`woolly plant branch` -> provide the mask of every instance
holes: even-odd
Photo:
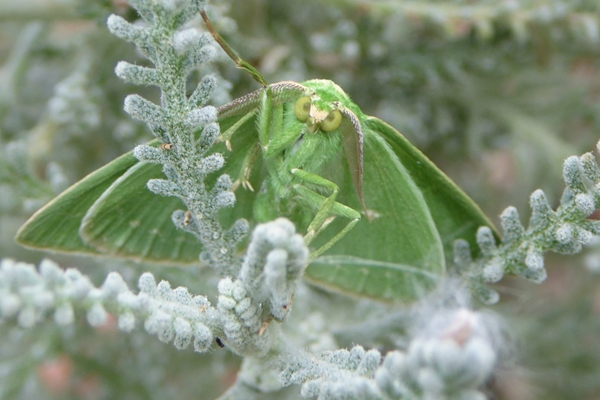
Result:
[[[20,327],[31,328],[49,315],[53,316],[55,323],[60,326],[65,326],[73,323],[76,312],[85,312],[90,326],[100,326],[106,322],[109,313],[117,317],[119,330],[129,332],[134,329],[137,321],[144,321],[144,327],[149,333],[157,335],[162,342],[173,342],[178,349],[187,348],[192,341],[196,351],[201,352],[207,351],[213,341],[213,336],[208,326],[215,328],[216,310],[204,296],[192,296],[187,289],[181,287],[173,290],[165,280],[157,284],[152,274],[144,273],[140,278],[138,284],[140,291],[137,295],[129,289],[120,274],[114,272],[109,274],[101,286],[96,288],[88,278],[75,269],[64,270],[48,259],[41,261],[38,272],[33,265],[5,259],[0,264],[0,315],[3,320],[15,317]]]
[[[88,278],[75,269],[61,270],[53,261],[43,260],[37,272],[33,265],[5,259],[0,262],[0,321],[15,319],[20,326],[29,328],[51,315],[58,325],[65,326],[73,323],[76,313],[85,312],[91,326],[100,326],[105,322],[109,313],[117,317],[119,330],[130,332],[143,321],[144,330],[179,349],[187,348],[191,343],[197,352],[207,352],[217,336],[230,349],[246,357],[236,383],[220,399],[260,398],[259,393],[293,384],[302,385],[301,394],[305,398],[332,399],[482,399],[486,398],[478,389],[490,375],[502,357],[502,327],[493,315],[471,311],[463,307],[442,308],[428,314],[427,323],[418,328],[406,350],[389,352],[384,358],[375,348],[367,351],[360,346],[314,354],[297,348],[277,330],[260,331],[262,308],[246,290],[248,282],[226,278],[220,282],[218,304],[214,308],[204,296],[194,296],[184,287],[172,289],[166,280],[157,284],[151,273],[144,273],[137,282],[140,290],[137,294],[131,291],[118,273],[110,273],[101,287],[94,287]],[[255,253],[269,249],[267,258],[280,258],[282,248],[290,249],[288,258],[305,264],[309,253],[298,234],[286,235],[285,230],[291,227],[289,221],[280,220],[258,227],[251,245]]]
[[[498,301],[498,294],[484,287],[482,283],[491,283],[499,281],[506,274],[513,274],[538,283],[544,281],[547,275],[544,265],[543,254],[550,251],[562,254],[574,254],[580,252],[584,244],[589,243],[594,236],[600,235],[600,221],[587,218],[596,210],[600,208],[600,169],[592,153],[587,153],[581,156],[572,156],[564,161],[563,176],[567,186],[564,192],[559,206],[556,211],[551,208],[543,191],[538,189],[530,195],[531,217],[527,230],[521,223],[516,208],[510,207],[504,210],[500,217],[504,236],[501,243],[497,244],[490,229],[482,226],[477,232],[477,241],[482,255],[476,260],[471,259],[468,242],[462,240],[456,241],[454,251],[455,263],[463,275],[473,282],[473,290],[489,304]]]
[[[171,217],[177,227],[195,235],[204,246],[200,259],[225,274],[236,274],[241,262],[235,255],[235,247],[248,232],[248,222],[242,219],[238,220],[227,231],[222,227],[218,218],[219,210],[233,206],[235,197],[232,191],[232,182],[228,175],[221,175],[211,189],[207,188],[204,182],[206,176],[220,169],[225,164],[222,154],[208,152],[220,134],[215,108],[206,104],[216,84],[215,78],[209,77],[202,79],[190,97],[186,97],[186,78],[190,71],[213,58],[214,49],[210,44],[210,36],[191,28],[181,30],[182,25],[198,14],[205,2],[201,0],[183,2],[130,1],[148,26],[134,25],[115,15],[109,17],[108,26],[112,33],[135,44],[156,67],[152,68],[120,62],[115,69],[116,74],[127,82],[158,86],[161,90],[160,106],[137,95],[129,95],[125,101],[125,109],[133,118],[145,121],[162,145],[158,147],[144,145],[135,147],[134,154],[139,160],[162,165],[167,179],[153,179],[148,182],[148,190],[163,196],[176,196],[182,200],[188,211],[176,210]]]
[[[0,265],[0,320],[15,318],[20,326],[30,328],[51,313],[58,326],[70,325],[74,320],[76,311],[84,311],[90,324],[94,326],[105,324],[108,312],[117,317],[119,329],[126,332],[134,330],[137,322],[143,322],[145,330],[167,343],[172,342],[177,349],[185,349],[192,343],[196,352],[207,351],[216,336],[232,350],[241,356],[263,356],[271,349],[271,337],[267,329],[269,318],[263,318],[264,313],[282,321],[287,317],[294,294],[296,280],[300,278],[308,262],[308,250],[301,235],[296,234],[292,223],[282,218],[269,223],[256,226],[240,279],[223,278],[218,285],[219,293],[217,306],[213,307],[205,296],[192,296],[184,286],[174,289],[165,280],[157,284],[151,273],[143,273],[138,282],[140,292],[136,294],[131,291],[118,273],[110,273],[99,288],[94,287],[90,280],[75,269],[62,270],[51,260],[42,261],[38,272],[33,265],[3,259]],[[256,292],[251,290],[262,282],[263,290]]]
[[[372,349],[367,351],[358,345],[348,350],[344,349],[313,354],[302,351],[288,354],[279,379],[285,384],[302,384],[301,393],[303,397],[325,400],[342,399],[466,399],[481,400],[487,397],[477,389],[483,384],[503,356],[498,350],[502,329],[494,316],[458,307],[439,309],[428,316],[428,323],[419,328],[405,351],[396,350],[389,352],[383,357],[378,350]]]
[[[209,77],[202,80],[190,97],[186,96],[186,77],[190,71],[211,58],[214,50],[209,44],[209,36],[200,34],[194,29],[179,30],[183,24],[197,14],[205,2],[197,0],[185,2],[155,2],[139,0],[131,3],[150,26],[144,27],[130,24],[123,19],[113,15],[108,20],[109,29],[118,36],[134,43],[154,64],[155,68],[142,67],[124,62],[119,63],[116,68],[117,75],[129,82],[156,85],[161,89],[161,104],[157,105],[139,96],[129,96],[125,102],[125,110],[135,118],[145,121],[162,144],[158,147],[138,146],[133,153],[142,161],[161,164],[167,179],[151,179],[146,186],[158,195],[179,197],[189,209],[174,212],[172,219],[177,227],[195,235],[205,247],[200,258],[227,276],[218,285],[219,297],[216,309],[220,325],[211,327],[227,347],[241,356],[264,356],[271,348],[268,327],[271,318],[282,322],[288,316],[296,284],[308,263],[308,251],[301,236],[296,234],[293,224],[283,219],[257,227],[243,264],[235,257],[235,247],[249,229],[246,220],[239,220],[227,231],[223,230],[218,219],[219,210],[233,205],[235,200],[229,175],[220,175],[212,189],[205,187],[204,178],[223,167],[224,161],[222,154],[208,152],[220,133],[216,118],[216,108],[205,105],[215,85],[215,80]]]

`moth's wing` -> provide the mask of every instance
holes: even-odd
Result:
[[[80,238],[78,233],[82,218],[90,207],[111,184],[139,161],[130,152],[121,156],[90,174],[66,190],[30,217],[28,221],[17,231],[16,240],[21,245],[32,248],[72,253],[93,254],[101,254],[98,250],[88,245]]]
[[[395,129],[380,119],[369,117],[364,124],[373,131],[379,133],[391,147],[407,169],[423,195],[442,239],[446,255],[448,261],[452,260],[454,241],[460,238],[469,241],[471,249],[477,251],[476,232],[480,226],[488,226],[493,230],[497,238],[500,237],[493,224],[471,198],[465,193],[427,157]]]
[[[16,237],[17,242],[27,247],[44,250],[92,255],[108,255],[160,263],[183,264],[197,263],[201,246],[193,235],[176,229],[171,220],[173,210],[185,208],[179,199],[164,197],[151,193],[146,186],[147,180],[155,178],[165,178],[160,165],[139,162],[132,153],[128,152],[95,171],[70,187],[33,215],[19,230]],[[255,119],[250,119],[239,129],[243,132],[232,139],[234,152],[228,156],[224,170],[216,173],[213,179],[208,180],[209,187],[220,173],[229,172],[232,177],[237,176],[244,155],[236,156],[247,150],[256,140]],[[222,221],[226,227],[238,218],[251,216],[254,193],[239,188],[236,192],[235,212],[226,209],[221,212]],[[221,120],[223,131],[238,120],[239,115]],[[254,187],[260,187],[258,173],[250,179]],[[153,140],[148,145],[158,146],[158,140]],[[218,149],[227,155],[224,146],[220,145]],[[87,213],[85,227],[80,227]],[[111,195],[103,195],[107,190]],[[144,234],[148,236],[147,240],[143,239]],[[255,135],[246,133],[251,130]],[[88,213],[93,206],[94,212]]]
[[[112,183],[89,208],[82,219],[79,234],[86,243],[104,254],[121,258],[130,258],[135,260],[162,263],[190,264],[199,263],[198,258],[202,246],[193,235],[177,229],[170,218],[174,210],[184,208],[182,201],[175,197],[163,197],[150,192],[145,185],[149,179],[164,178],[161,165],[138,162]]]
[[[147,189],[146,184],[152,178],[165,178],[161,165],[157,165],[140,162],[130,168],[109,187],[102,194],[93,204],[84,216],[79,233],[85,242],[106,254],[118,257],[129,258],[160,263],[179,264],[190,264],[199,263],[198,258],[203,246],[194,235],[177,229],[170,216],[177,209],[186,210],[185,206],[179,198],[156,195]],[[214,151],[218,151],[228,157],[225,167],[211,176],[205,183],[209,189],[217,177],[226,172],[234,179],[238,175],[242,160],[256,139],[256,135],[240,134],[232,138],[233,153],[227,154],[224,144],[215,145]],[[240,187],[236,192],[236,204],[233,209],[225,209],[221,214],[221,221],[226,229],[238,218],[252,216],[253,193]],[[239,129],[243,132],[254,127],[254,119],[250,119]],[[222,122],[224,130],[239,118],[231,117]]]
[[[363,191],[365,204],[372,217],[371,223],[364,216],[355,227],[326,253],[312,262],[307,269],[305,275],[310,282],[330,289],[380,300],[395,301],[410,301],[421,297],[435,287],[445,270],[445,263],[442,243],[424,197],[399,158],[380,135],[363,125],[364,146]],[[352,179],[347,171],[348,166],[338,160],[337,165],[347,172],[333,180],[341,183],[339,201],[358,210],[362,208],[351,183]],[[329,240],[331,235],[339,232],[348,221],[337,218],[317,240],[317,246]]]
[[[159,166],[140,162],[133,156],[132,152],[128,152],[90,174],[69,188],[33,215],[19,230],[16,237],[17,242],[25,246],[43,250],[92,255],[108,255],[160,263],[173,262],[186,264],[198,262],[198,242],[192,235],[176,230],[170,219],[171,212],[182,205],[178,198],[165,198],[155,195],[148,191],[145,185],[148,179],[164,177]],[[85,236],[80,235],[83,221],[89,211],[100,203],[104,203],[106,198],[113,207],[104,207],[108,212],[102,216],[102,227],[109,232],[113,230],[113,236],[105,235],[102,243],[86,240]],[[144,217],[150,212],[154,212],[152,221]],[[158,146],[158,141],[153,140],[148,145]],[[141,238],[143,232],[148,235],[148,241]],[[118,184],[125,180],[129,183],[125,186]],[[93,221],[89,227],[96,226],[98,220]],[[160,235],[152,234],[159,230]],[[121,190],[114,190],[118,185]]]

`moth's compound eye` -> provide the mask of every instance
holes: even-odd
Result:
[[[338,110],[332,110],[328,115],[322,122],[320,128],[325,132],[330,132],[336,129],[340,126],[342,119],[342,113]]]
[[[311,103],[311,97],[305,96],[298,99],[294,107],[294,111],[296,116],[300,121],[305,122],[308,118],[310,113]]]

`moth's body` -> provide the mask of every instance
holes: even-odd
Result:
[[[297,137],[286,147],[280,151],[265,157],[264,161],[268,172],[268,177],[264,184],[267,185],[258,196],[271,196],[270,200],[278,205],[277,210],[273,209],[273,215],[268,217],[265,221],[273,218],[276,214],[281,212],[286,213],[286,208],[293,207],[295,203],[294,194],[295,185],[307,184],[291,172],[298,169],[311,173],[320,174],[325,164],[331,161],[332,156],[337,155],[341,150],[342,143],[339,135],[317,131],[313,133],[309,132],[306,125],[296,120],[283,125],[284,129],[291,129],[298,133]],[[313,188],[324,195],[323,188]]]
[[[272,219],[278,215],[283,215],[300,205],[298,203],[301,197],[295,196],[295,185],[309,185],[291,172],[298,169],[311,173],[320,175],[326,165],[341,151],[342,143],[339,132],[324,132],[319,129],[313,130],[309,124],[298,120],[293,111],[293,104],[284,104],[283,109],[283,121],[281,131],[271,131],[272,137],[267,148],[263,148],[265,165],[268,171],[268,177],[264,187],[259,196],[268,196],[264,204],[272,213],[263,213],[262,219],[266,221]],[[322,187],[311,187],[322,194],[327,195]],[[304,220],[310,221],[310,214],[305,211]],[[259,200],[256,206],[262,208],[263,203]],[[310,213],[314,213],[317,209],[312,209]],[[256,215],[262,215],[258,209]],[[287,135],[282,132],[294,133]]]
[[[288,143],[284,144],[275,152],[270,151],[277,143],[270,143],[268,148],[264,149],[266,165],[269,171],[269,179],[278,196],[283,197],[289,196],[295,184],[299,184],[300,180],[290,172],[294,169],[301,169],[307,172],[319,174],[325,164],[331,161],[332,156],[338,153],[341,149],[342,144],[340,135],[335,132],[326,133],[319,130],[311,132],[307,124],[298,120],[293,113],[288,110],[292,106],[286,105],[284,109],[284,119],[282,127],[284,132],[294,132],[294,136],[288,137]],[[279,132],[273,132],[275,136]]]
[[[335,201],[339,185],[322,177],[323,168],[337,158],[338,154],[344,149],[357,194],[364,208],[362,193],[362,131],[357,114],[362,115],[359,109],[339,86],[329,80],[311,80],[300,84],[292,82],[283,82],[269,86],[272,107],[260,107],[257,112],[256,125],[263,162],[267,171],[267,177],[263,183],[254,206],[254,218],[261,222],[270,220],[280,215],[290,215],[300,209],[299,217],[308,227],[308,235],[316,235],[316,230],[324,228],[325,219],[339,216],[350,219],[348,231],[361,217],[359,212]],[[219,110],[220,115],[226,116],[246,112],[246,105],[261,102],[268,95],[264,89],[252,93],[242,98],[239,105],[234,101]],[[253,164],[249,161],[242,179],[246,181]]]

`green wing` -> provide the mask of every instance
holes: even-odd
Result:
[[[415,182],[423,195],[442,239],[447,260],[452,261],[453,242],[460,238],[468,241],[474,250],[478,249],[476,242],[476,231],[481,226],[487,226],[492,228],[498,239],[500,237],[493,224],[471,198],[465,193],[427,157],[394,128],[380,119],[373,117],[368,117],[365,123],[367,127],[381,135],[406,167]]]
[[[156,195],[147,189],[146,184],[149,179],[162,178],[162,166],[143,162],[138,162],[112,183],[89,208],[80,222],[79,235],[88,246],[92,246],[103,254],[162,263],[176,263],[186,264],[197,263],[201,245],[193,235],[177,229],[170,218],[173,210],[185,208],[180,199],[173,197],[164,197]]]
[[[408,301],[421,297],[435,286],[445,270],[445,263],[442,242],[427,204],[420,190],[413,180],[404,164],[380,135],[367,126],[363,126],[364,148],[363,190],[365,203],[369,212],[374,214],[371,221],[364,218],[343,238],[321,257],[317,258],[307,269],[306,276],[312,283],[331,289],[351,294],[357,294],[382,300],[395,300]],[[356,209],[362,209],[351,184],[340,186],[339,201]],[[349,170],[346,164],[339,161],[327,171]],[[346,221],[335,221],[329,231],[337,232]],[[352,182],[347,171],[345,177],[331,178],[338,182]],[[324,242],[329,239],[324,234],[318,240]]]
[[[45,250],[92,255],[106,255],[134,259],[140,261],[174,264],[199,264],[198,257],[202,249],[201,245],[193,235],[177,229],[171,221],[171,214],[177,209],[184,209],[184,205],[178,198],[157,196],[145,187],[149,179],[165,178],[160,165],[139,162],[132,153],[128,152],[85,177],[57,197],[33,215],[19,230],[16,237],[17,242],[27,247]],[[221,173],[228,173],[233,177],[238,175],[244,155],[257,140],[252,119],[240,127],[240,133],[231,140],[235,151],[227,157],[227,165],[206,183],[210,186]],[[254,193],[240,188],[236,193],[237,202],[233,210],[223,210],[221,221],[227,227],[239,217],[251,217]],[[225,118],[221,123],[223,131],[239,118]],[[215,148],[227,156],[224,145],[220,145]],[[153,140],[148,145],[158,146],[158,141]],[[251,182],[258,187],[258,176]]]
[[[203,247],[194,235],[177,229],[170,218],[175,209],[186,209],[180,199],[173,197],[163,197],[150,192],[145,185],[149,179],[164,178],[161,165],[138,163],[116,180],[92,205],[82,220],[79,234],[87,244],[93,246],[104,254],[163,263],[178,264],[199,263],[198,257]],[[245,134],[250,126],[241,128],[242,134],[236,136],[232,142],[235,157],[230,155],[224,168],[216,173],[212,179],[206,182],[209,188],[216,177],[224,173],[234,176],[238,174],[243,157],[256,139],[252,134]],[[224,210],[221,221],[226,228],[237,219],[242,217],[247,218],[252,215],[253,193],[240,188],[236,193],[237,203],[233,210]],[[226,155],[224,145],[218,145],[215,149]]]
[[[26,247],[72,253],[93,254],[101,254],[98,250],[84,242],[78,234],[82,219],[87,211],[108,187],[131,167],[139,162],[130,151],[99,169],[91,173],[74,185],[69,188],[38,211],[21,227],[16,236],[16,241]]]
[[[365,201],[368,210],[374,211],[376,215],[370,223],[365,217],[339,242],[321,257],[313,261],[306,272],[309,281],[323,287],[351,294],[357,294],[381,300],[414,300],[431,290],[443,275],[445,262],[451,262],[453,242],[459,238],[465,239],[476,249],[476,230],[481,226],[494,227],[476,204],[424,155],[393,128],[377,118],[367,117],[362,122],[362,128],[365,139],[364,150],[364,174],[363,181]],[[339,201],[356,209],[361,207],[353,193],[341,187]],[[332,180],[339,182],[350,182],[351,178],[338,171],[347,167],[338,160],[337,165],[328,169],[333,172]]]
[[[184,206],[179,199],[156,196],[146,188],[146,182],[150,179],[164,177],[160,166],[140,162],[133,156],[132,152],[128,152],[87,176],[61,194],[33,215],[19,230],[16,237],[17,242],[31,248],[63,252],[96,255],[109,255],[160,263],[173,262],[181,264],[198,263],[199,246],[197,240],[191,235],[176,229],[170,218],[171,212]],[[91,210],[99,210],[103,218],[88,218]],[[90,238],[89,231],[102,233]],[[155,146],[159,143],[155,140],[148,144]],[[132,176],[140,176],[140,179],[131,179]]]

